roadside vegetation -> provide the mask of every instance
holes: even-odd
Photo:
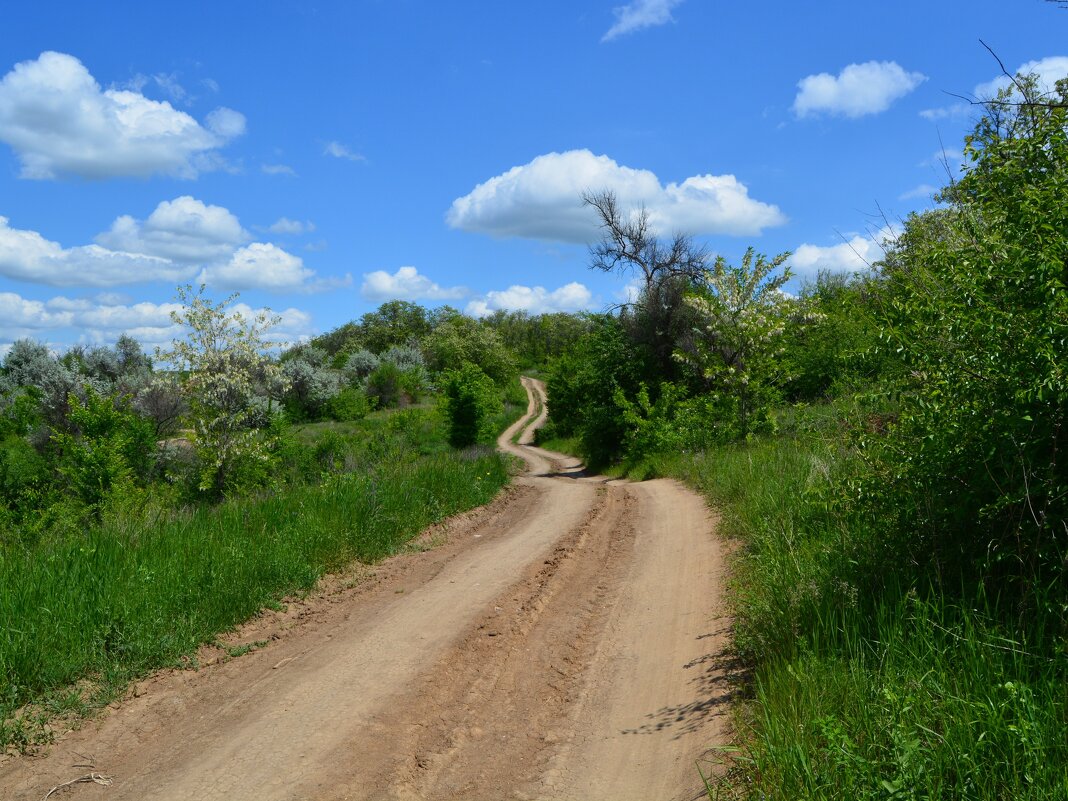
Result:
[[[515,357],[492,328],[446,309],[433,312],[402,302],[390,302],[348,327],[341,348],[334,335],[272,355],[269,314],[250,320],[230,310],[234,297],[217,303],[190,288],[181,288],[182,311],[174,316],[188,334],[151,360],[133,338],[123,336],[114,347],[76,348],[58,356],[36,342],[18,341],[4,358],[0,387],[0,748],[28,749],[50,738],[48,723],[59,713],[84,714],[120,693],[131,679],[162,666],[188,664],[198,647],[293,593],[308,591],[322,575],[355,560],[372,562],[394,553],[429,524],[491,500],[509,479],[510,464],[492,448],[495,436],[524,411],[528,400],[517,379]]]
[[[643,212],[621,209],[609,192],[585,196],[603,222],[606,237],[593,250],[593,268],[631,273],[643,287],[641,297],[618,314],[602,315],[547,371],[551,421],[539,440],[551,447],[571,447],[592,464],[636,477],[675,476],[702,491],[724,514],[724,531],[739,541],[732,588],[736,654],[749,669],[738,714],[738,751],[722,756],[730,771],[710,788],[710,796],[770,799],[1059,799],[1068,796],[1068,512],[1068,346],[1068,82],[1044,97],[1031,77],[1018,75],[1014,88],[990,103],[965,145],[966,167],[941,192],[938,207],[891,226],[882,261],[856,276],[818,275],[796,296],[784,294],[786,254],[771,258],[749,251],[737,266],[708,255],[687,238],[656,239]]]

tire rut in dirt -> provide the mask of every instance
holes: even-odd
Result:
[[[374,776],[360,775],[356,784],[325,782],[338,788],[333,798],[460,799],[471,801],[532,798],[539,793],[541,775],[560,743],[569,736],[568,716],[584,680],[584,672],[596,648],[598,632],[618,590],[620,567],[631,555],[634,531],[627,521],[635,500],[624,486],[605,486],[584,524],[564,536],[540,566],[532,566],[515,586],[497,599],[475,628],[440,660],[412,692],[392,706],[388,720],[378,720],[376,728],[394,733],[381,769]]]

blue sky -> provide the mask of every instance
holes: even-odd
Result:
[[[206,282],[214,297],[240,291],[241,303],[282,313],[281,335],[293,341],[335,327],[394,297],[482,314],[500,307],[534,311],[602,309],[624,296],[627,279],[589,271],[586,244],[597,237],[596,220],[578,199],[582,189],[612,189],[628,205],[644,204],[664,234],[683,229],[731,260],[751,245],[768,254],[791,250],[798,283],[821,267],[851,271],[879,254],[872,235],[930,203],[930,192],[947,181],[939,155],[944,150],[953,168],[977,111],[953,96],[991,92],[1000,69],[979,41],[987,41],[1011,71],[1030,64],[1050,80],[1068,74],[1068,12],[1046,2],[732,3],[698,0],[515,3],[394,0],[336,2],[90,3],[37,1],[5,9],[0,54],[0,348],[25,335],[55,346],[109,341],[128,330],[150,347],[176,334],[167,320],[176,284]]]

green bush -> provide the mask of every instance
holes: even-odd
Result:
[[[366,394],[362,389],[355,387],[345,387],[329,401],[327,406],[328,416],[334,420],[344,422],[363,419],[370,411],[370,403]]]
[[[460,448],[470,446],[485,440],[493,433],[490,429],[493,415],[500,411],[501,403],[496,386],[491,378],[475,364],[465,363],[459,369],[446,372],[443,382],[443,402],[447,425],[449,442],[453,447]]]
[[[51,442],[56,470],[64,480],[69,491],[90,509],[98,511],[113,492],[128,491],[131,487],[146,484],[153,474],[153,457],[157,449],[153,424],[132,410],[128,397],[104,396],[87,387],[84,403],[72,394],[69,399],[68,430],[54,433]]]
[[[620,412],[617,391],[621,391],[626,398],[635,398],[647,368],[640,354],[634,351],[619,320],[606,314],[591,318],[591,333],[574,343],[570,349],[553,364],[547,379],[548,402],[555,435],[566,438],[574,436],[579,438],[583,457],[592,468],[596,469],[617,459],[622,453],[628,428]]]
[[[366,395],[373,403],[376,409],[394,408],[399,405],[402,395],[403,372],[396,364],[386,361],[382,361],[367,378],[365,386]]]
[[[1020,79],[1028,95],[1021,104],[1006,98],[995,101],[967,141],[965,152],[969,165],[966,174],[942,195],[947,207],[912,216],[884,265],[883,336],[908,367],[899,386],[890,388],[900,396],[900,412],[885,436],[873,433],[863,443],[876,471],[858,487],[859,500],[874,518],[908,534],[909,556],[941,577],[948,590],[978,574],[987,575],[992,591],[1014,583],[1021,605],[1030,606],[1033,585],[1058,586],[1062,597],[1068,590],[1068,530],[1068,472],[1065,468],[1068,404],[1068,229],[1068,81],[1061,82],[1053,104],[1040,97],[1032,79]],[[1063,604],[1048,610],[1066,619]]]

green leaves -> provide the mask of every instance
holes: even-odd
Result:
[[[882,309],[884,333],[909,370],[901,382],[904,404],[891,436],[869,442],[882,478],[892,477],[877,493],[916,533],[917,551],[934,556],[936,568],[962,570],[996,552],[1012,553],[1015,559],[1000,561],[1000,569],[1016,571],[1018,578],[1064,577],[1065,532],[1061,524],[1068,509],[1068,477],[1063,458],[1068,441],[1063,423],[1068,406],[1068,304],[1063,289],[1068,271],[1068,141],[1065,130],[1065,83],[1052,101],[1038,96],[1032,81],[1024,79],[1024,97],[1003,95],[991,103],[967,144],[972,165],[965,175],[942,194],[949,206],[910,217],[882,267],[887,291]]]
[[[770,260],[748,248],[739,266],[729,266],[723,257],[718,257],[704,276],[704,282],[687,295],[687,303],[695,313],[697,324],[693,332],[692,347],[676,349],[675,358],[698,369],[713,393],[722,392],[737,399],[738,427],[742,434],[764,427],[774,394],[775,381],[787,319],[794,302],[780,290],[792,275],[787,267],[780,271],[790,254],[784,252]]]
[[[477,365],[467,362],[458,369],[445,374],[442,388],[444,407],[449,430],[449,444],[457,448],[469,447],[492,436],[492,417],[500,408],[501,402],[496,386],[491,378]]]

